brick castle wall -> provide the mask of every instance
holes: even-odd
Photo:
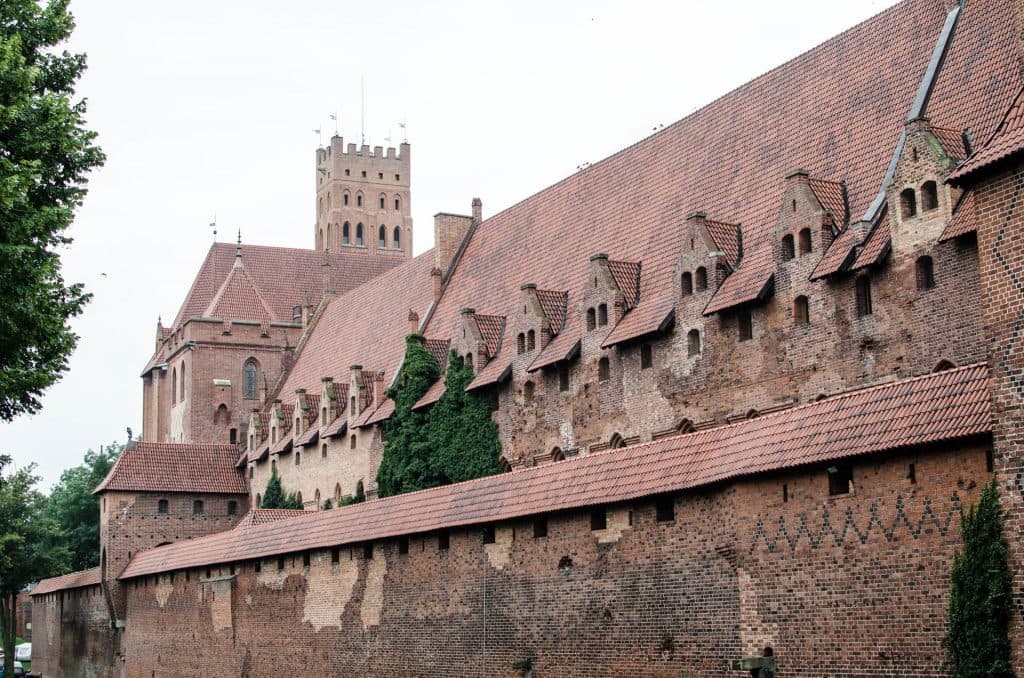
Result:
[[[121,661],[117,654],[115,632],[111,627],[107,604],[100,586],[96,585],[56,592],[34,598],[33,627],[36,633],[33,641],[32,672],[44,676],[88,676],[99,678],[119,675]]]

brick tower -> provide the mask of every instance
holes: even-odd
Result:
[[[402,142],[397,152],[395,148],[361,146],[351,143],[346,146],[342,137],[334,136],[327,147],[318,149],[316,153],[316,210],[315,243],[318,250],[328,249],[332,252],[363,252],[371,255],[408,258],[412,251],[412,231],[410,181],[410,145]]]

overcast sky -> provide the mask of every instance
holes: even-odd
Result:
[[[89,100],[88,120],[109,160],[95,175],[71,232],[75,241],[63,255],[65,278],[84,283],[96,297],[73,326],[82,338],[64,379],[45,395],[43,411],[0,426],[0,449],[11,452],[19,465],[35,461],[48,489],[65,468],[79,463],[85,451],[141,431],[141,370],[153,351],[157,316],[172,320],[212,240],[210,223],[216,213],[219,239],[233,241],[239,228],[244,242],[301,247],[313,246],[315,128],[328,140],[338,113],[340,134],[359,142],[361,82],[365,82],[365,136],[370,145],[398,144],[405,121],[413,155],[412,202],[416,254],[432,246],[432,215],[440,210],[468,213],[472,196],[482,197],[485,217],[646,136],[738,86],[895,3],[888,0],[684,3],[626,2],[298,2],[183,0],[171,3],[103,0],[72,0],[77,26],[69,49],[87,52],[89,65],[78,92]]]

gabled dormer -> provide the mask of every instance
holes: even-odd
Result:
[[[771,236],[778,287],[784,288],[797,281],[809,279],[839,234],[847,227],[849,212],[845,185],[841,182],[814,177],[805,169],[795,169],[787,174],[781,203]]]
[[[559,332],[564,324],[568,293],[549,290],[539,290],[534,283],[526,283],[521,286],[518,307],[512,321],[512,328],[516,343],[515,348],[516,355],[530,354],[544,349]]]
[[[701,307],[706,304],[711,295],[718,289],[726,277],[737,267],[742,256],[742,232],[739,225],[708,218],[704,211],[694,211],[687,215],[683,229],[682,248],[677,261],[675,283],[679,295],[685,301],[700,300]]]
[[[621,320],[623,315],[639,303],[641,263],[612,260],[604,252],[590,255],[588,277],[584,283],[579,310],[581,314],[584,334],[600,329],[605,334]]]
[[[461,327],[458,337],[451,345],[454,349],[475,372],[479,373],[488,362],[496,357],[501,348],[502,341],[505,330],[505,316],[477,314],[473,308],[464,308],[460,311]]]
[[[348,385],[346,410],[348,425],[351,429],[354,422],[364,410],[370,400],[368,395],[372,390],[372,380],[367,378],[361,364],[352,364],[350,368],[350,375]]]
[[[322,377],[321,382],[318,423],[321,432],[334,421],[338,414],[344,406],[344,403],[339,401],[336,388],[332,377]]]
[[[897,259],[911,259],[935,246],[952,216],[953,208],[959,196],[959,190],[947,184],[945,180],[968,151],[964,135],[956,131],[933,127],[927,118],[917,118],[906,123],[906,138],[891,182],[886,193],[890,211],[891,242],[894,255]]]

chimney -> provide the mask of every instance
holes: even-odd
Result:
[[[349,414],[349,422],[356,420],[362,409],[363,384],[362,379],[362,365],[358,364],[350,364],[349,397],[349,401],[347,409]],[[351,406],[354,398],[354,407]]]
[[[802,168],[795,168],[785,175],[786,184],[798,184],[809,185],[809,177],[810,173],[809,170]]]
[[[325,296],[333,294],[331,279],[331,261],[328,249],[325,247],[322,260],[321,269],[322,295]]]
[[[474,222],[474,217],[441,212],[434,215],[435,247],[435,267],[441,270],[442,275],[445,279],[450,275],[452,266],[460,247],[467,237]]]
[[[474,225],[481,223],[482,219],[482,202],[480,198],[476,197],[472,201],[472,217]]]
[[[442,272],[440,268],[434,267],[431,272],[432,283],[433,287],[433,298],[436,303],[441,299],[442,284]]]
[[[410,309],[408,314],[409,328],[409,333],[412,334],[418,333],[419,329],[419,316],[414,310]]]
[[[383,403],[385,395],[385,371],[377,371],[374,376],[374,392],[373,392],[375,408],[380,406]]]

